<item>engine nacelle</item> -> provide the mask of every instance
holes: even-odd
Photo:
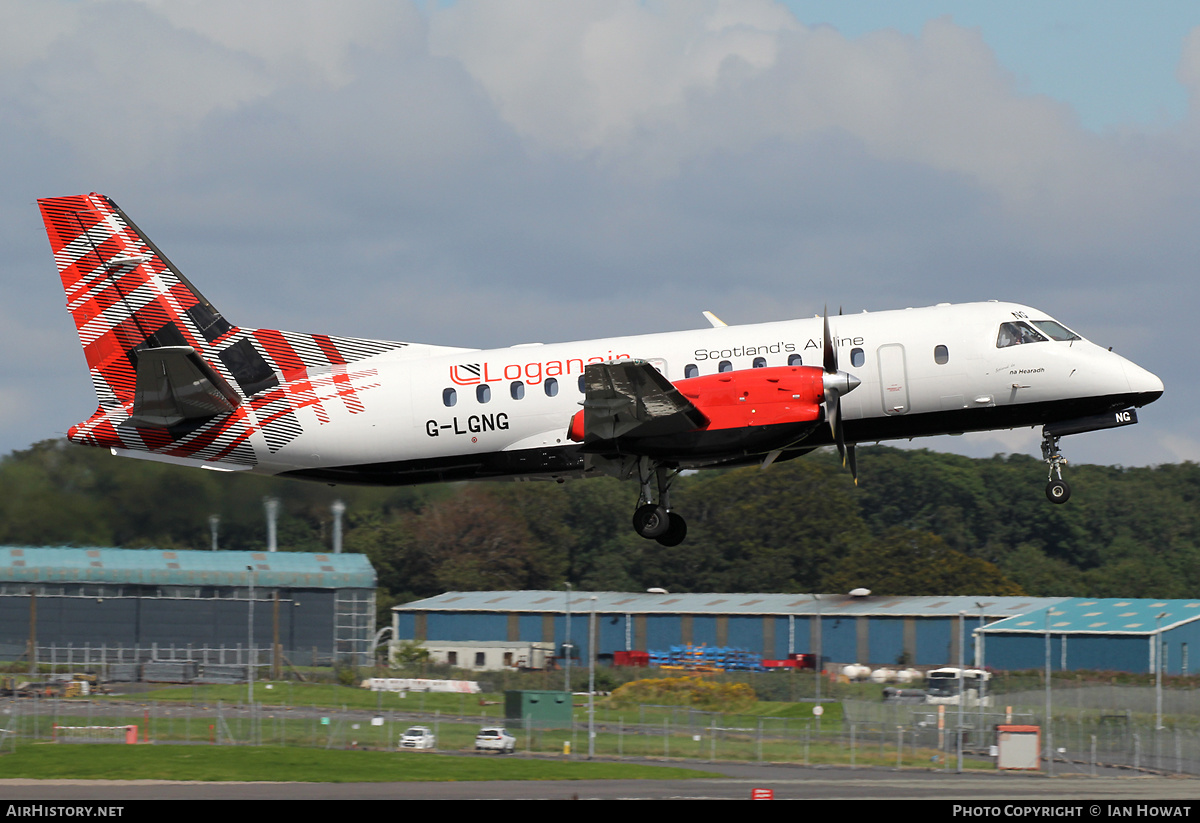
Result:
[[[820,420],[825,391],[823,369],[811,366],[783,366],[726,372],[675,381],[673,385],[703,416],[705,422],[695,428],[694,432],[714,432],[722,430],[816,422]],[[584,442],[584,410],[573,415],[567,437],[576,442]]]

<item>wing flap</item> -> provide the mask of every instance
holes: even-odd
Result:
[[[582,416],[582,433],[572,427],[572,439],[580,439],[586,443],[614,440],[621,437],[646,437],[687,432],[706,425],[708,421],[704,414],[647,361],[632,361],[588,364],[584,370],[585,393]]]

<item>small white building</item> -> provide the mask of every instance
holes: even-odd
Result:
[[[542,642],[474,641],[426,641],[421,644],[430,654],[432,661],[470,670],[501,670],[544,669],[548,661],[554,654],[554,644]]]

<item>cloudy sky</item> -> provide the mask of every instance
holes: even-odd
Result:
[[[305,2],[301,0],[0,0],[0,342],[0,454],[62,433],[96,407],[34,202],[38,197],[99,191],[115,199],[231,321],[244,325],[480,347],[700,327],[707,308],[733,324],[811,315],[827,304],[852,312],[996,298],[1034,305],[1162,376],[1168,391],[1133,428],[1075,437],[1063,444],[1073,461],[1136,465],[1200,459],[1197,321],[1200,291],[1200,9],[1195,3],[775,2]],[[925,441],[930,446],[975,455],[1036,450],[1038,436],[1027,431]]]

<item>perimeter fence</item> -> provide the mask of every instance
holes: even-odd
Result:
[[[583,757],[590,751],[585,698],[577,697],[574,724],[554,729],[504,719],[501,705],[480,705],[478,695],[412,695],[404,708],[346,704],[336,707],[279,702],[120,701],[54,698],[0,699],[0,750],[11,750],[21,741],[87,738],[77,731],[62,736],[57,729],[137,726],[139,743],[187,745],[263,745],[352,749],[397,750],[401,734],[412,725],[426,725],[435,733],[438,752],[471,752],[480,727],[506,724],[516,737],[518,752]],[[590,748],[596,756],[613,757],[772,762],[948,769],[958,768],[959,738],[967,768],[994,768],[989,752],[996,740],[995,726],[1006,723],[1044,727],[1044,707],[1014,705],[1004,709],[967,707],[960,722],[957,707],[902,706],[866,701],[844,701],[840,717],[781,717],[729,714],[665,706],[643,706],[630,710],[596,710]],[[1200,732],[1194,715],[1167,717],[1160,729],[1151,718],[1129,710],[1053,709],[1050,733],[1042,738],[1043,750],[1053,750],[1055,763],[1042,765],[1057,773],[1095,773],[1107,767],[1181,775],[1200,775]],[[450,708],[423,711],[425,698]]]

